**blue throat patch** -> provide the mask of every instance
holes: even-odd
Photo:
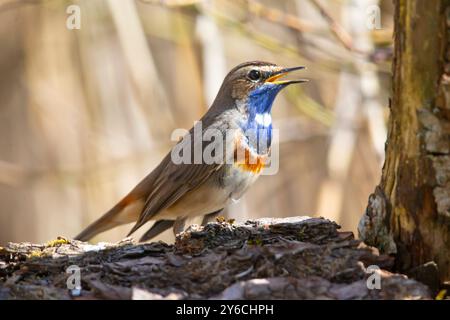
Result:
[[[246,102],[248,118],[242,125],[242,128],[247,136],[249,146],[259,154],[263,154],[267,153],[268,149],[271,145],[272,139],[272,121],[261,121],[264,119],[271,119],[266,117],[271,115],[271,111],[274,100],[277,95],[284,86],[280,85],[268,84],[270,85],[264,85],[250,92]]]

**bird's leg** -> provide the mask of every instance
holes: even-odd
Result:
[[[215,221],[215,220],[223,210],[223,208],[221,209],[216,211],[208,214],[204,215],[201,225],[204,226],[208,223],[211,222]]]
[[[175,236],[180,233],[184,231],[185,226],[187,218],[183,217],[185,218],[179,217],[181,218],[178,218],[174,221],[170,221],[173,225],[173,232]],[[220,213],[223,209],[224,208],[221,209],[216,211],[205,215],[203,217],[201,225],[203,226],[210,222],[214,221],[215,219]]]
[[[184,217],[180,217],[176,219],[173,225],[173,232],[175,236],[180,233],[184,231],[185,224],[187,219]]]
[[[152,226],[140,239],[139,241],[142,242],[147,241],[153,238],[166,230],[170,228],[174,225],[174,221],[172,220],[157,220]]]

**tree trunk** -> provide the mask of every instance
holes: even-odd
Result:
[[[379,247],[383,252],[396,255],[396,266],[399,270],[416,275],[425,274],[429,279],[434,273],[435,281],[444,281],[450,279],[450,82],[450,32],[450,1],[446,0],[396,0],[395,40],[395,60],[393,66],[393,93],[385,162],[382,173],[381,183],[370,197],[368,206],[358,228],[361,238],[370,245]]]

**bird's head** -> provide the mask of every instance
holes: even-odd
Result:
[[[259,61],[253,61],[241,64],[232,69],[225,78],[219,93],[218,98],[231,98],[239,106],[245,109],[244,111],[253,114],[266,113],[270,113],[272,104],[277,94],[284,88],[291,84],[305,82],[308,80],[302,79],[287,80],[281,79],[292,71],[304,69],[306,67],[297,67],[287,68],[276,65],[272,63]]]
[[[291,84],[307,82],[303,79],[286,80],[282,78],[291,72],[296,70],[305,69],[302,66],[289,68],[282,67],[271,63],[258,61],[254,61],[241,64],[231,70],[225,78],[218,95],[212,107],[212,113],[219,112],[223,112],[231,108],[236,108],[240,111],[242,116],[238,118],[238,123],[242,130],[256,138],[249,144],[258,152],[261,150],[260,145],[270,146],[272,137],[272,128],[271,111],[272,105],[277,94],[284,88]]]

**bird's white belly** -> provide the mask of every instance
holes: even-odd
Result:
[[[223,208],[232,200],[236,201],[241,198],[250,185],[257,179],[258,175],[252,172],[245,171],[235,166],[230,166],[225,170],[221,185],[216,180],[208,181],[199,187],[187,193],[174,204],[157,215],[154,219],[175,219],[179,217],[190,217],[204,215],[217,211]]]
[[[231,166],[228,171],[223,180],[224,187],[228,190],[229,196],[229,200],[239,200],[247,190],[255,181],[258,177],[260,173],[255,173],[251,171],[246,171],[236,166]]]

